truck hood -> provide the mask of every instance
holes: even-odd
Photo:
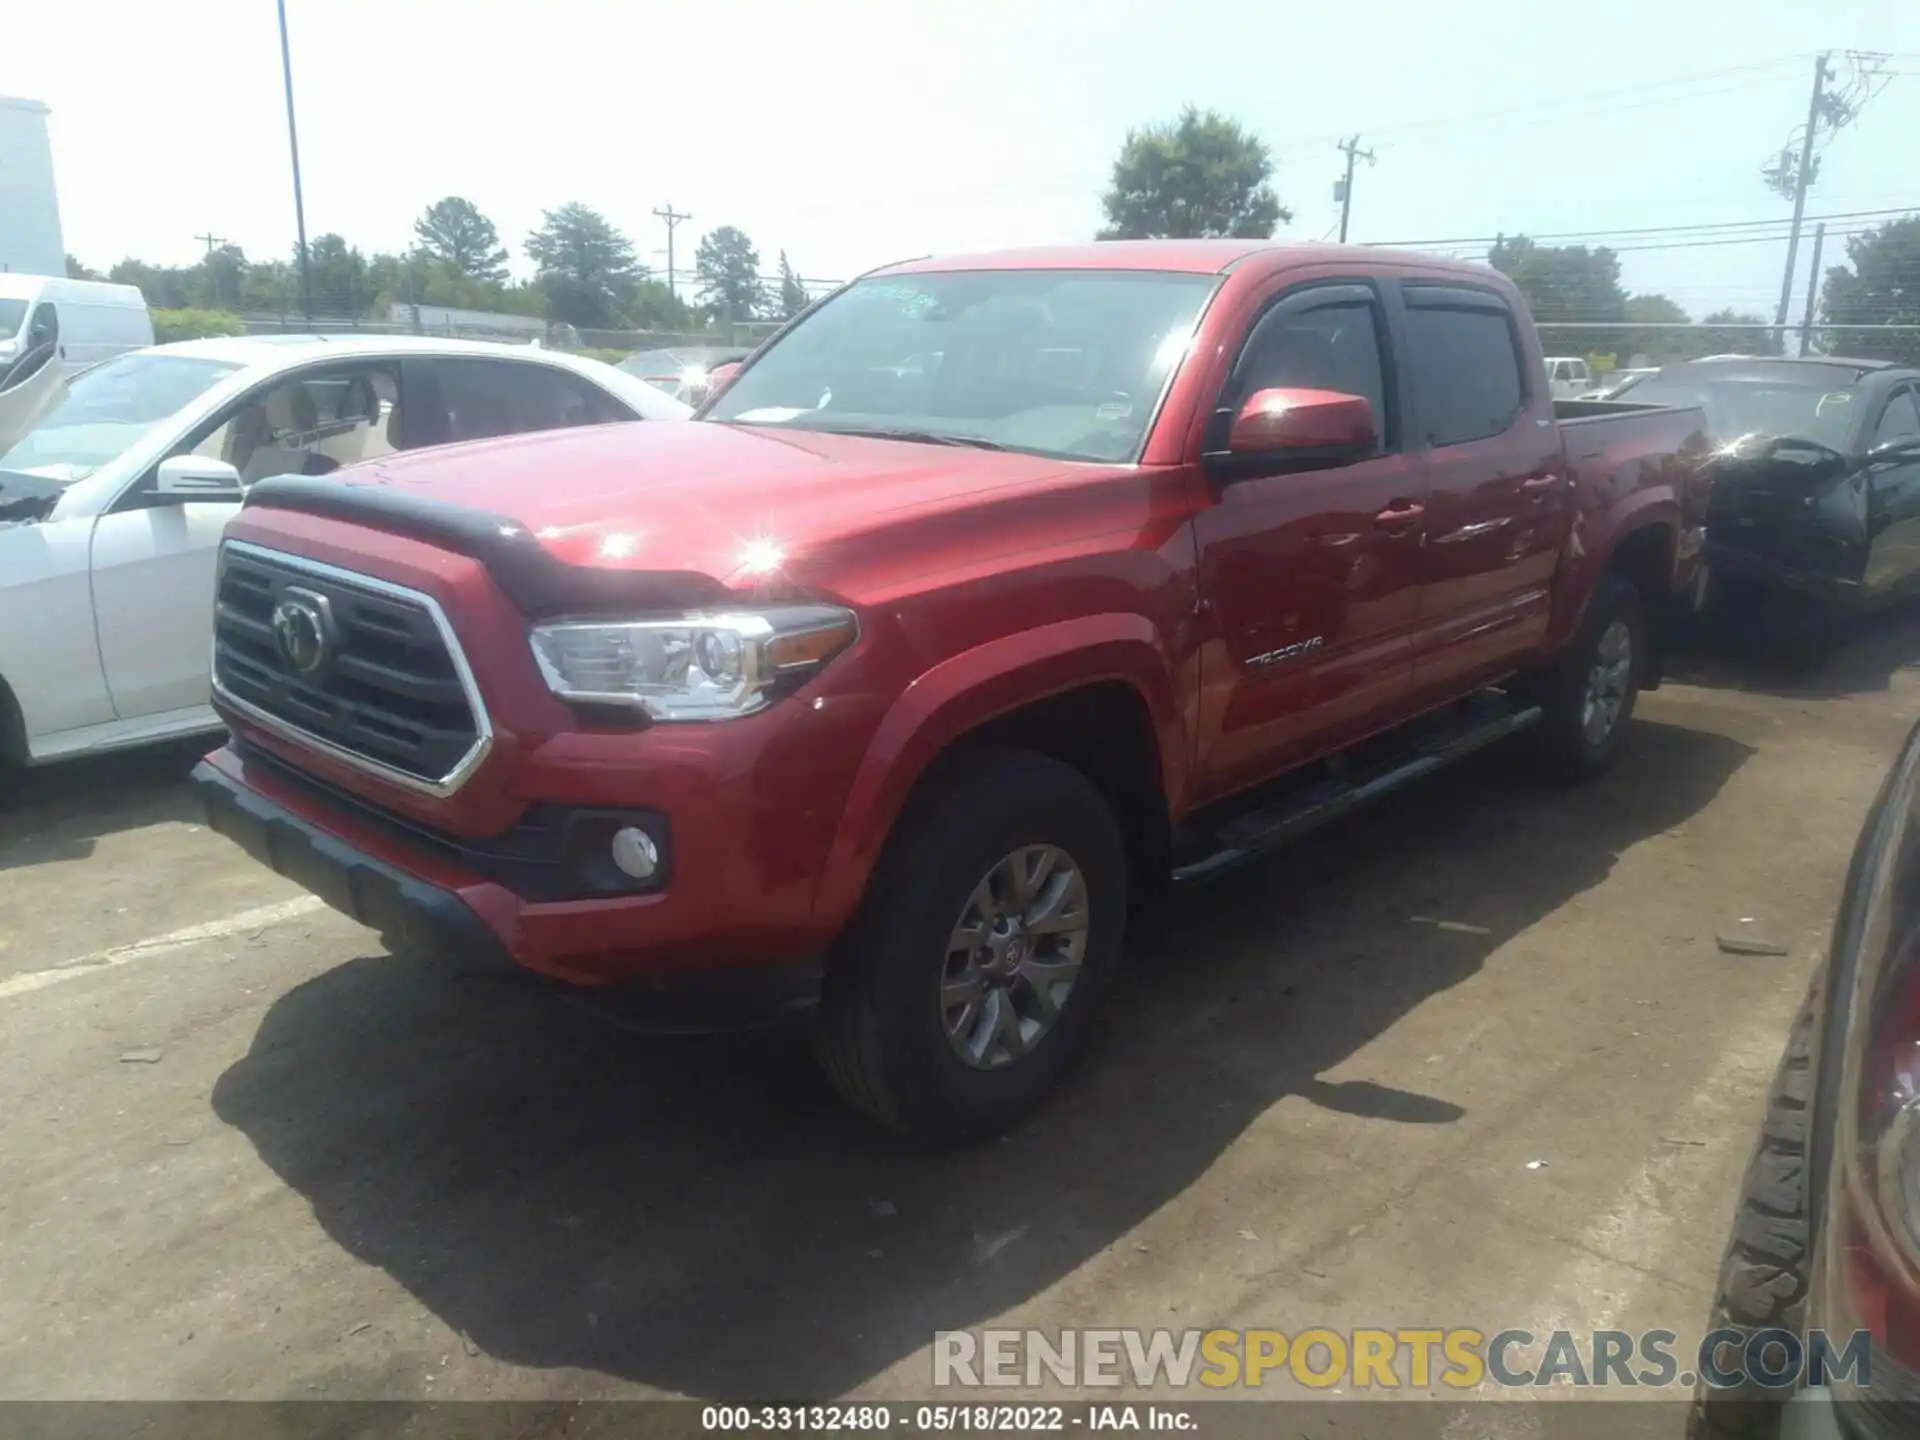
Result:
[[[781,571],[797,578],[819,578],[820,563],[859,537],[931,525],[958,511],[995,510],[1001,503],[1020,510],[1132,467],[1100,466],[1017,453],[701,421],[627,423],[436,448],[347,467],[332,477],[334,483],[384,487],[478,510],[524,526],[553,558],[572,566],[608,571],[694,572],[734,587]]]

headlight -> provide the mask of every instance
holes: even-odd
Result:
[[[621,621],[568,621],[535,626],[531,633],[532,652],[551,691],[564,701],[634,708],[660,720],[719,720],[749,714],[767,705],[781,689],[799,682],[857,639],[857,623],[852,612],[829,606],[789,606],[742,613],[682,615]]]

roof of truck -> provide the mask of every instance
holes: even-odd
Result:
[[[1366,268],[1410,264],[1468,274],[1485,274],[1485,267],[1438,256],[1360,246],[1314,243],[1277,244],[1263,239],[1158,239],[1109,241],[941,256],[924,256],[880,267],[873,274],[899,274],[992,269],[1114,269],[1202,274],[1221,274],[1253,258],[1275,269],[1346,259]]]

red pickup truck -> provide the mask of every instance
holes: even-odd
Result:
[[[605,995],[650,996],[664,1025],[810,1012],[824,1064],[848,1099],[898,1129],[947,1140],[1000,1129],[1041,1100],[1082,1043],[1118,957],[1129,903],[1168,882],[1200,881],[1489,742],[1520,731],[1564,774],[1590,776],[1612,759],[1639,690],[1657,682],[1659,621],[1689,594],[1709,476],[1699,411],[1551,401],[1530,315],[1510,282],[1486,268],[1382,251],[1241,241],[1118,242],[898,264],[864,276],[807,312],[748,360],[689,424],[584,429],[390,457],[325,478],[261,481],[226,534],[218,584],[212,688],[233,739],[194,772],[213,827],[401,946],[527,969]]]

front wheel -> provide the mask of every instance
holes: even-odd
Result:
[[[1644,606],[1638,590],[1620,576],[1608,574],[1601,579],[1577,633],[1539,689],[1544,711],[1540,737],[1548,764],[1562,778],[1578,781],[1596,776],[1612,764],[1636,702],[1649,650]]]
[[[998,1132],[1041,1104],[1085,1041],[1093,1010],[1118,959],[1126,910],[1127,864],[1119,825],[1100,791],[1081,773],[1047,756],[995,749],[975,755],[939,779],[911,808],[871,883],[868,901],[830,965],[816,1036],[816,1052],[833,1083],[852,1104],[896,1130],[937,1143],[955,1143]]]

